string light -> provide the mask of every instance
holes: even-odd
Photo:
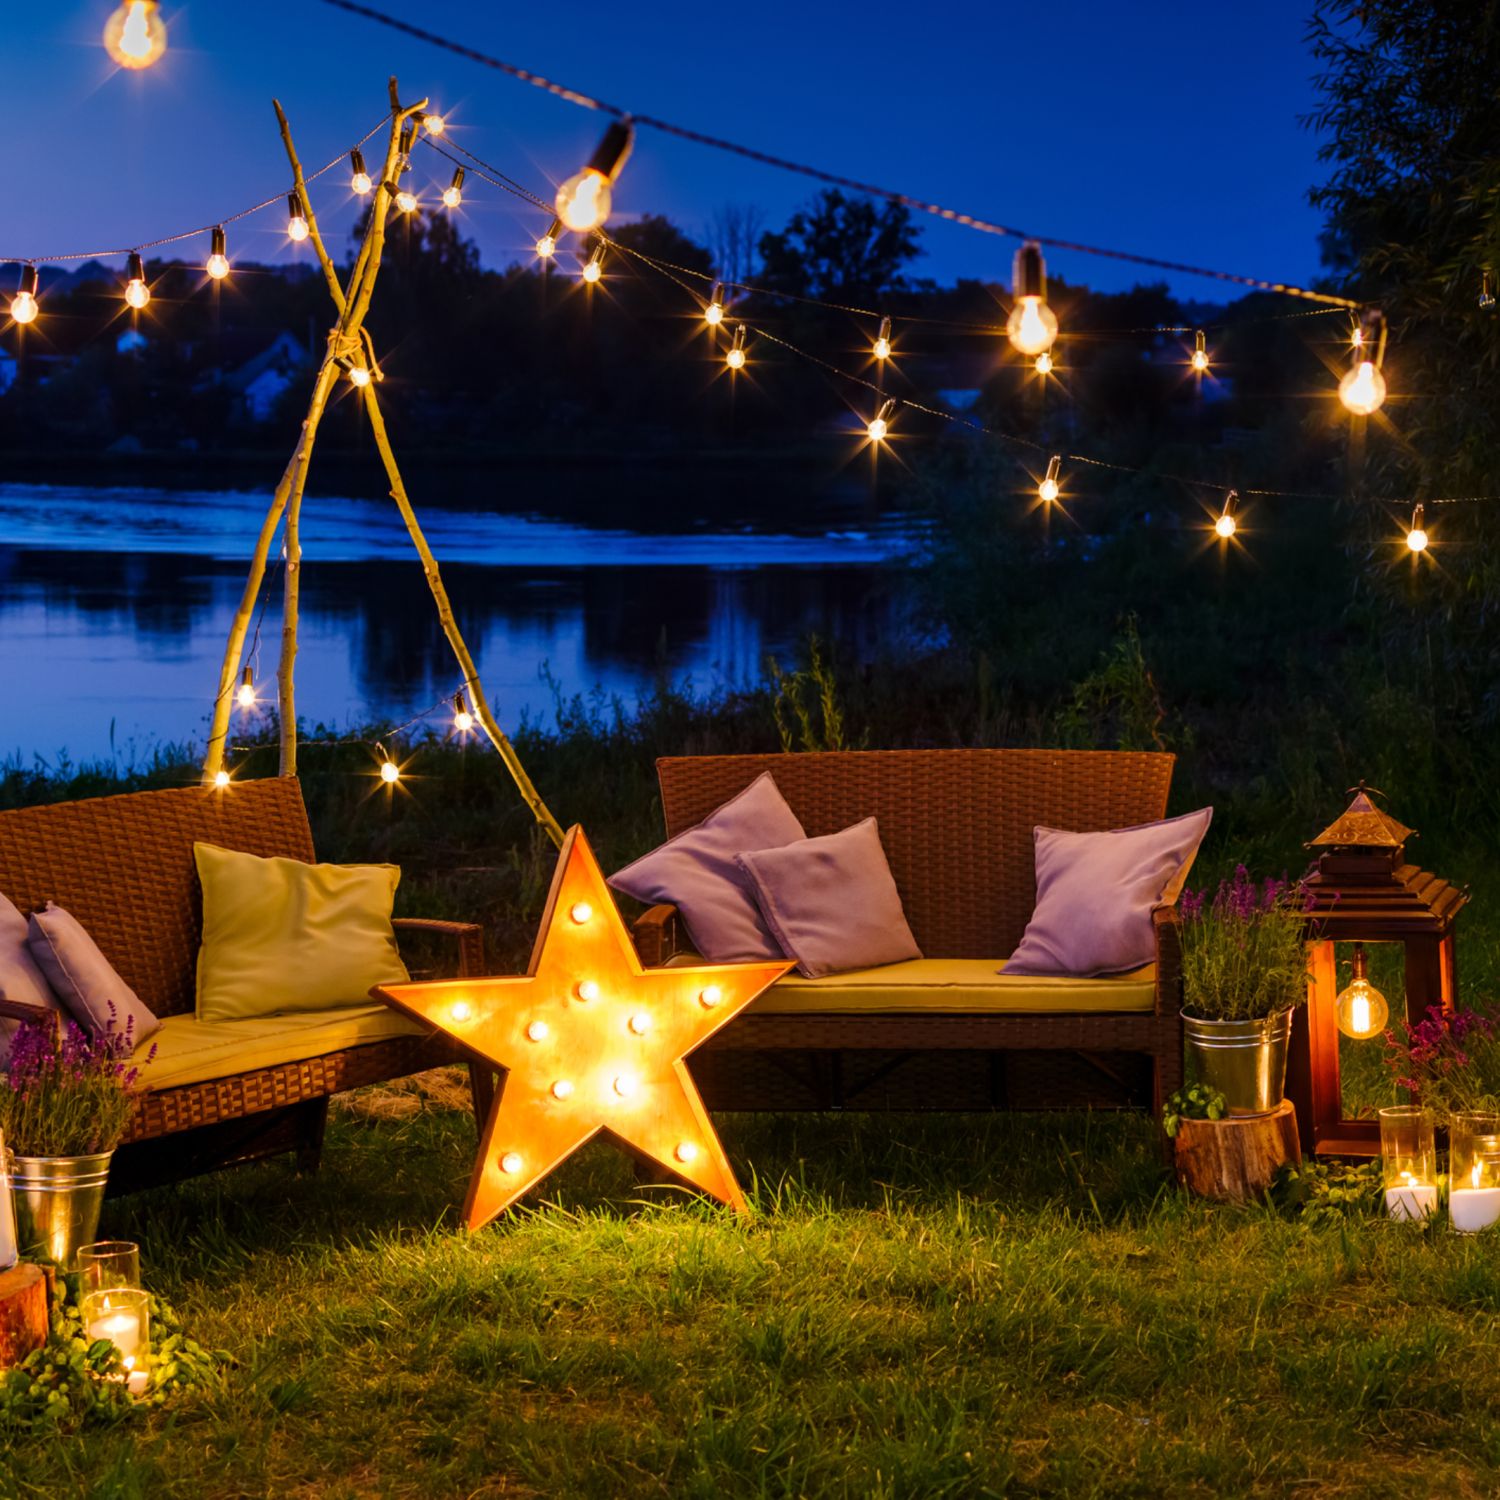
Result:
[[[295,191],[288,194],[288,212],[287,235],[292,241],[300,243],[308,238],[310,232],[307,220],[304,216],[298,195]]]
[[[395,205],[402,214],[411,214],[418,207],[418,200],[417,195],[408,189],[397,189],[395,196]]]
[[[721,323],[724,315],[723,296],[723,283],[716,281],[713,286],[709,299],[703,314],[705,322],[711,327],[716,327]]]
[[[594,154],[582,170],[566,180],[557,190],[555,201],[557,216],[567,228],[577,232],[588,232],[602,226],[608,219],[612,206],[612,186],[632,149],[634,130],[629,120],[616,120],[610,124]]]
[[[602,268],[605,250],[604,242],[600,241],[595,246],[589,260],[584,266],[581,273],[584,281],[591,284],[599,282],[602,276]]]
[[[373,181],[367,169],[362,152],[359,148],[355,148],[350,152],[351,166],[351,191],[362,197],[367,195],[372,191]]]
[[[383,782],[389,786],[394,786],[399,780],[401,776],[401,771],[398,765],[393,761],[383,745],[377,744],[376,750],[381,759],[379,767],[379,774]]]
[[[222,225],[214,228],[211,239],[211,252],[205,264],[205,271],[210,278],[221,281],[229,274],[230,264],[227,258],[225,230]]]
[[[346,372],[351,383],[354,387],[362,389],[370,385],[372,378],[370,370],[364,364],[356,364],[350,361],[346,363]]]
[[[455,168],[451,184],[443,191],[442,198],[443,205],[451,210],[459,207],[462,202],[462,190],[465,173],[462,165]]]
[[[247,664],[243,670],[242,678],[236,693],[236,700],[240,708],[247,710],[253,709],[257,701],[253,678],[252,668]]]
[[[873,346],[873,355],[875,359],[882,361],[888,359],[891,354],[891,318],[887,316],[882,318],[878,334]]]
[[[229,786],[231,779],[229,773],[223,769],[219,769],[214,776],[214,787],[221,790]]]
[[[146,282],[143,262],[139,252],[131,251],[127,259],[127,278],[124,293],[124,299],[131,308],[138,310],[143,309],[150,301],[150,290]]]
[[[1209,360],[1205,345],[1205,335],[1203,329],[1195,330],[1195,347],[1191,357],[1191,366],[1194,371],[1200,373],[1206,372],[1209,366]]]
[[[399,137],[395,168],[398,175],[410,169],[410,157],[414,142],[416,126],[409,119],[402,127]]]
[[[744,323],[736,324],[732,345],[726,354],[726,363],[729,369],[737,371],[743,368],[746,363],[745,341],[746,329]]]
[[[867,435],[872,442],[879,442],[887,437],[889,430],[889,421],[894,412],[896,403],[894,399],[886,399],[877,414],[867,425]]]
[[[18,289],[10,303],[10,315],[17,324],[30,324],[37,316],[39,308],[37,299],[38,271],[34,264],[26,264],[21,269]]]
[[[1410,525],[1405,538],[1407,547],[1415,555],[1425,551],[1429,544],[1429,537],[1425,528],[1423,503],[1417,502],[1414,508]]]
[[[551,225],[535,242],[535,251],[538,257],[544,260],[548,259],[555,254],[560,236],[564,227],[559,219],[554,219]]]
[[[444,118],[441,114],[433,113],[426,113],[421,118],[421,122],[424,129],[433,137],[442,137],[446,130],[446,123]]]
[[[1351,327],[1350,340],[1351,347],[1357,350],[1363,346],[1364,340],[1364,330],[1357,320]]]
[[[454,712],[453,726],[455,733],[461,736],[465,735],[473,730],[475,720],[466,702],[462,689],[455,694],[453,702]]]
[[[1237,520],[1235,515],[1238,499],[1238,492],[1230,489],[1227,493],[1220,515],[1215,522],[1214,529],[1219,538],[1226,540],[1231,539],[1237,532]]]
[[[1040,244],[1027,240],[1016,253],[1013,271],[1013,289],[1014,304],[1005,329],[1012,344],[1022,355],[1034,356],[1050,348],[1058,334],[1058,320],[1046,302],[1046,272]]]
[[[1383,316],[1379,311],[1371,309],[1364,314],[1352,366],[1340,382],[1338,392],[1341,402],[1353,414],[1368,417],[1381,407],[1387,395],[1386,383],[1380,369],[1384,352],[1386,332]]]
[[[1060,489],[1059,480],[1061,456],[1054,454],[1050,459],[1045,476],[1038,486],[1039,497],[1045,503],[1049,504],[1059,499]]]
[[[160,16],[158,0],[126,0],[107,19],[103,34],[103,44],[111,57],[120,66],[131,69],[144,69],[159,60],[167,46],[166,27]]]
[[[1037,373],[1043,376],[1050,374],[1055,366],[1050,352],[1044,350],[1035,358],[1034,368]]]

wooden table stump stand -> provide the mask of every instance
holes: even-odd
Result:
[[[1213,1200],[1239,1202],[1259,1198],[1269,1187],[1278,1168],[1285,1163],[1300,1164],[1301,1154],[1295,1110],[1291,1102],[1284,1099],[1276,1110],[1262,1115],[1228,1117],[1218,1120],[1181,1118],[1175,1142],[1175,1165],[1178,1182],[1196,1194]]]
[[[50,1326],[49,1281],[41,1266],[22,1262],[0,1274],[0,1369],[12,1368],[47,1342]]]

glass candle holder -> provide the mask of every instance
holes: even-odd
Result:
[[[127,1241],[101,1241],[81,1247],[77,1252],[76,1263],[82,1278],[84,1291],[117,1287],[137,1288],[141,1286],[138,1245]]]
[[[1433,1115],[1429,1110],[1415,1106],[1399,1106],[1380,1109],[1379,1114],[1386,1207],[1390,1218],[1398,1220],[1421,1220],[1433,1215],[1437,1206],[1436,1156]]]
[[[139,1287],[110,1287],[87,1291],[82,1298],[82,1317],[85,1337],[91,1341],[103,1339],[113,1343],[118,1350],[128,1388],[134,1395],[144,1391],[148,1382],[149,1346],[149,1294]]]
[[[1450,1220],[1454,1231],[1473,1234],[1500,1222],[1500,1116],[1492,1113],[1472,1113],[1453,1115],[1450,1122]]]

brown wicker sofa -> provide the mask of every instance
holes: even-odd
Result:
[[[262,856],[314,860],[313,842],[299,783],[293,778],[240,782],[221,791],[195,787],[129,794],[0,812],[0,889],[24,912],[54,900],[79,919],[126,981],[164,1022],[160,1056],[142,1071],[148,1087],[111,1169],[110,1188],[114,1193],[292,1150],[307,1169],[317,1165],[330,1095],[463,1059],[455,1047],[366,1001],[357,1023],[341,1019],[353,1012],[315,1013],[309,1017],[219,1023],[211,1045],[193,1034],[196,962],[201,924],[201,898],[191,846],[198,840]],[[429,931],[456,941],[460,974],[483,972],[483,935],[478,925],[425,919],[396,919],[397,932]],[[486,1092],[490,1078],[471,1073],[477,1092]],[[156,1086],[151,1075],[171,1079],[169,1086]],[[331,1050],[322,1050],[333,1036],[343,1040]]]
[[[1032,750],[918,750],[669,758],[657,762],[667,835],[682,833],[769,770],[810,836],[833,832],[874,814],[913,934],[927,959],[952,960],[958,981],[905,1008],[902,989],[871,969],[844,980],[784,980],[766,992],[689,1061],[707,1104],[722,1109],[955,1109],[1159,1106],[1181,1080],[1180,943],[1175,907],[1157,912],[1157,962],[1125,988],[1110,980],[1067,981],[1038,1004],[1035,989],[1006,993],[997,970],[1021,938],[1035,902],[1033,827],[1039,824],[1075,831],[1094,831],[1152,821],[1165,815],[1174,757],[1169,754]],[[681,936],[674,906],[655,906],[638,919],[633,933],[647,965],[672,962]]]

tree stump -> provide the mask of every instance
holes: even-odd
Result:
[[[33,1264],[21,1263],[0,1274],[0,1369],[11,1368],[47,1342],[50,1326],[48,1284],[42,1268]]]
[[[1175,1162],[1178,1181],[1200,1196],[1223,1201],[1242,1201],[1258,1197],[1267,1190],[1277,1169],[1284,1163],[1301,1161],[1296,1115],[1292,1102],[1284,1100],[1276,1110],[1265,1115],[1229,1117],[1215,1121],[1182,1118],[1175,1141]]]

